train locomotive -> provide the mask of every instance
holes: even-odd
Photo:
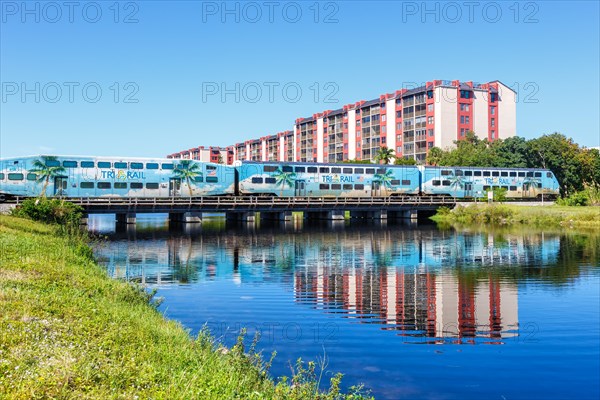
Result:
[[[548,198],[559,196],[559,184],[552,172],[544,169],[415,166],[401,165],[304,163],[298,162],[267,162],[239,161],[233,166],[181,159],[61,156],[40,155],[24,157],[0,159],[0,200],[18,197],[36,197],[41,195],[66,198],[107,197],[162,198],[235,195],[250,196],[307,197],[382,197],[407,195],[444,196],[467,199],[485,196],[488,191],[504,187],[507,199],[534,199],[544,196]]]

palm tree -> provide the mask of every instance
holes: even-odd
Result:
[[[527,191],[532,188],[534,189],[534,192],[537,188],[541,188],[541,180],[540,178],[530,177],[526,177],[523,182],[523,187],[525,191]]]
[[[382,146],[377,152],[376,157],[375,155],[375,160],[378,161],[382,162],[384,164],[389,164],[392,158],[395,158],[395,153],[393,149],[389,149],[388,147],[384,146]]]
[[[40,182],[45,181],[40,195],[45,198],[46,192],[51,177],[56,177],[61,175],[65,173],[65,169],[58,161],[56,156],[42,156],[41,159],[38,159],[33,162],[33,168],[29,172],[37,175],[36,182]]]
[[[286,185],[290,187],[292,187],[295,181],[296,175],[294,172],[283,172],[283,171],[280,166],[279,170],[278,168],[275,172],[274,178],[276,179],[276,185],[281,185],[281,192],[280,196],[283,196],[283,192],[284,188]]]
[[[454,190],[461,189],[463,189],[465,184],[464,179],[462,176],[454,176],[449,179],[450,183],[450,188]]]
[[[429,150],[429,151],[427,155],[426,160],[429,165],[437,166],[441,162],[443,155],[443,150],[438,147],[434,147]]]
[[[391,182],[393,178],[393,174],[392,170],[388,169],[382,174],[375,174],[373,180],[373,182],[377,182],[387,189],[391,188],[392,186]]]
[[[185,179],[187,185],[190,193],[190,197],[193,195],[192,190],[191,179],[197,177],[203,177],[200,164],[196,163],[191,160],[182,160],[177,166],[173,173],[175,178]]]

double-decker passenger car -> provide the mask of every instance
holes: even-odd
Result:
[[[435,167],[426,166],[420,167],[421,173],[421,190],[424,195],[446,195],[458,198],[466,198],[483,197],[489,191],[499,188],[506,188],[506,197],[512,199],[521,198],[525,199],[538,198],[542,196],[555,197],[559,196],[559,184],[552,171],[541,169],[504,168],[467,167]]]
[[[235,186],[235,171],[233,167],[216,164],[185,160],[138,158],[63,156],[45,156],[41,155],[0,160],[0,196],[22,196],[33,197],[42,195],[72,197],[181,197],[234,194]]]
[[[410,194],[417,195],[420,189],[420,174],[417,166],[406,166],[363,164],[330,164],[279,162],[252,162],[244,161],[237,166],[238,174],[239,194],[246,195],[272,195],[284,197],[374,197],[404,195]]]

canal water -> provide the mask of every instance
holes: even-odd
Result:
[[[257,331],[261,335],[259,346],[267,359],[272,351],[278,352],[270,371],[273,376],[288,375],[296,359],[326,361],[325,383],[334,371],[344,373],[343,388],[363,383],[377,399],[596,399],[600,398],[600,235],[562,234],[538,231],[468,231],[442,230],[430,225],[374,224],[341,222],[307,225],[301,221],[256,225],[228,226],[223,219],[208,220],[201,225],[171,226],[161,217],[147,217],[134,227],[115,228],[112,217],[91,218],[90,229],[107,237],[94,251],[113,278],[142,283],[157,290],[163,301],[159,309],[169,318],[179,321],[195,335],[206,325],[217,339],[229,346],[234,344],[242,328],[247,328],[247,343]]]

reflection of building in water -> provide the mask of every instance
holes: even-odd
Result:
[[[404,336],[423,336],[437,338],[457,337],[462,338],[486,337],[496,339],[514,336],[514,330],[518,329],[517,285],[503,282],[496,278],[472,279],[467,275],[438,274],[431,272],[406,273],[401,269],[380,268],[375,270],[356,268],[335,271],[325,268],[317,273],[305,273],[298,271],[295,278],[295,292],[298,300],[330,311],[341,308],[365,323],[387,324],[384,329],[397,330]]]

